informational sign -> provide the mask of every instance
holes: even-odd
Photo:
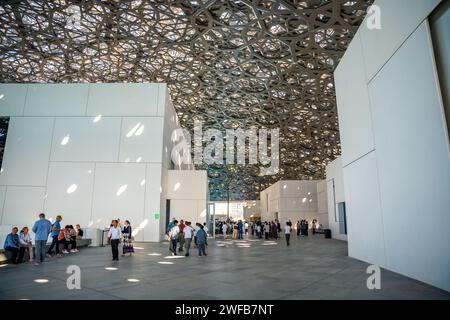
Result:
[[[160,218],[160,214],[159,213],[155,213],[155,220],[159,220]]]

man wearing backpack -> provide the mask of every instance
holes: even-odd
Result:
[[[61,229],[60,223],[62,220],[62,218],[59,214],[56,218],[55,222],[52,225],[52,230],[51,235],[52,239],[52,243],[48,251],[48,254],[50,257],[53,249],[54,246],[56,255],[59,255],[59,247],[60,243],[59,240],[59,236]]]

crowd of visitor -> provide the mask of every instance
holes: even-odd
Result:
[[[83,231],[78,224],[75,229],[72,225],[66,225],[63,229],[61,226],[62,217],[58,215],[53,223],[46,219],[45,214],[41,213],[38,219],[34,224],[31,230],[35,233],[35,244],[33,252],[33,246],[32,239],[29,233],[29,228],[26,226],[19,231],[18,227],[13,227],[11,233],[7,235],[4,245],[4,250],[9,256],[9,261],[14,264],[22,263],[28,261],[33,262],[34,260],[36,265],[40,265],[45,259],[45,257],[51,257],[54,251],[56,256],[62,256],[62,254],[76,253],[78,251],[76,247],[76,240],[83,237]],[[49,235],[52,239],[51,245],[46,253],[46,246]],[[60,252],[60,244],[65,245],[61,254]],[[29,259],[25,261],[25,252],[28,252]]]
[[[25,251],[29,256],[29,261],[35,261],[36,266],[42,264],[46,257],[51,257],[54,249],[54,255],[59,256],[66,254],[78,252],[76,240],[82,238],[84,233],[79,224],[75,228],[71,225],[61,226],[62,216],[58,215],[53,223],[46,219],[45,214],[41,213],[38,220],[33,225],[32,230],[35,234],[35,243],[34,250],[28,227],[24,227],[19,231],[18,227],[13,227],[11,233],[7,235],[4,245],[4,249],[10,256],[9,260],[14,264],[24,262]],[[197,249],[199,256],[207,256],[206,248],[208,244],[208,229],[206,223],[196,223],[194,227],[190,221],[177,220],[173,218],[168,225],[166,234],[169,241],[169,249],[172,255],[183,253],[188,258],[192,244]],[[272,221],[265,221],[249,222],[240,220],[236,221],[229,220],[216,222],[216,229],[223,235],[223,239],[230,238],[240,240],[250,233],[260,239],[280,239],[283,232],[280,222],[276,219]],[[126,219],[122,227],[120,219],[112,220],[108,234],[108,241],[111,246],[113,261],[119,261],[119,244],[122,243],[122,256],[128,254],[132,255],[134,251],[133,244],[134,239],[130,222]],[[294,225],[298,236],[308,236],[309,224],[307,220],[300,220]],[[293,228],[293,223],[289,219],[284,227],[284,233],[287,246],[290,246],[290,239]],[[317,230],[317,220],[313,219],[311,226],[313,235],[322,230],[322,224]],[[46,253],[46,246],[49,234],[52,241]],[[60,250],[61,243],[64,247],[61,255]]]
[[[169,249],[172,255],[177,255],[177,251],[180,253],[185,251],[185,255],[187,258],[190,254],[190,250],[193,239],[194,241],[194,245],[198,250],[198,256],[207,256],[206,249],[207,246],[208,230],[206,223],[196,223],[195,227],[192,227],[192,223],[188,221],[184,222],[183,220],[178,221],[174,217],[170,222],[167,229],[167,234],[169,241]]]

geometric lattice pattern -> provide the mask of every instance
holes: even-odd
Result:
[[[340,146],[333,77],[332,73],[361,23],[372,0],[265,0],[117,1],[0,1],[0,82],[166,82],[183,128],[192,128],[194,117],[203,119],[205,128],[280,128],[280,173],[275,176],[259,176],[257,166],[209,166],[211,199],[256,199],[261,190],[279,179],[323,179],[326,164],[340,154]]]

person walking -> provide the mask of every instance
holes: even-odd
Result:
[[[184,229],[186,225],[185,224],[183,220],[180,220],[179,227],[179,241],[178,241],[180,245],[179,246],[179,252],[183,252],[183,249],[185,245]]]
[[[191,226],[191,222],[186,222],[186,225],[184,229],[185,247],[186,251],[185,256],[188,257],[194,231],[194,230]]]
[[[197,242],[199,254],[199,256],[203,256],[201,255],[207,256],[206,250],[206,246],[207,234],[204,229],[203,225],[200,225],[200,227],[198,231],[197,232]]]
[[[52,230],[52,225],[50,221],[45,218],[45,214],[41,213],[39,216],[39,220],[34,223],[32,230],[35,234],[35,258],[36,260],[35,265],[39,265],[43,263],[45,259],[45,252],[47,240],[49,235]]]
[[[113,261],[119,261],[119,251],[118,249],[120,241],[122,234],[121,229],[117,220],[113,220],[108,235],[109,241],[110,239]]]
[[[28,227],[23,227],[19,234],[19,240],[20,246],[18,259],[18,263],[22,263],[23,261],[24,254],[26,250],[29,252],[29,262],[34,261],[33,249],[31,236],[30,236]]]
[[[169,232],[169,237],[171,245],[170,251],[172,252],[172,255],[177,255],[177,244],[180,231],[177,220],[174,221],[174,225],[172,228]]]
[[[290,246],[290,237],[292,229],[291,224],[290,222],[287,222],[285,228],[285,235],[287,246]]]
[[[9,261],[14,264],[17,264],[17,258],[19,251],[20,244],[18,232],[18,228],[17,227],[13,227],[11,233],[7,235],[6,240],[5,238],[4,248],[5,252],[8,252],[10,256]]]
[[[55,254],[58,255],[59,255],[60,251],[59,250],[60,243],[58,238],[61,230],[61,226],[60,223],[62,220],[62,218],[59,214],[56,218],[55,222],[52,225],[52,233],[51,231],[52,242],[47,253],[50,257],[54,246],[55,248]]]

